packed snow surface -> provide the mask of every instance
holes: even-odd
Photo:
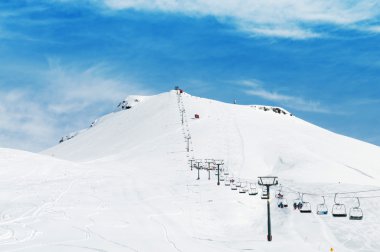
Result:
[[[0,251],[214,251],[316,251],[359,252],[380,251],[380,197],[380,165],[380,148],[376,146],[330,132],[290,115],[248,106],[228,104],[171,91],[154,96],[134,98],[133,107],[109,114],[99,119],[94,126],[72,138],[39,154],[35,154],[0,148],[1,185],[0,196]],[[278,176],[284,196],[289,201],[289,208],[278,208],[274,193],[280,187],[272,188],[271,207],[273,242],[266,242],[266,202],[259,195],[251,196],[233,191],[222,181],[220,186],[216,186],[216,177],[213,170],[209,181],[207,171],[201,169],[198,181],[196,169],[191,170],[188,161],[192,159],[223,159],[228,176],[243,182],[257,183],[257,176],[270,175]],[[338,195],[337,202],[346,204],[347,211],[358,204],[355,197],[359,197],[364,218],[360,221],[332,217],[330,213],[324,216],[316,215],[316,205],[323,201],[321,195],[325,195],[330,212],[334,202],[334,192],[357,192]],[[297,192],[304,193],[304,201],[311,202],[313,214],[304,214],[292,208],[293,200],[299,196]]]

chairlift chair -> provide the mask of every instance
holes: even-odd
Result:
[[[269,199],[269,195],[265,194],[262,194],[261,197],[261,199]]]
[[[242,187],[240,179],[238,180],[240,181],[236,182],[236,187],[240,188],[241,187]]]
[[[230,177],[230,181],[231,185],[236,184],[236,179],[235,181],[234,177]]]
[[[352,220],[362,220],[363,218],[363,211],[360,209],[362,208],[354,207],[350,209],[349,215],[349,219]]]
[[[322,196],[323,200],[323,203],[317,205],[317,211],[316,209],[317,215],[327,215],[328,213],[328,208],[326,204],[325,203],[325,198],[326,197]]]
[[[280,192],[275,194],[275,198],[281,199],[282,197],[283,199],[283,194]]]
[[[297,208],[298,204],[302,202],[301,198],[301,194],[299,192],[298,194],[298,198],[294,199],[293,201],[293,205],[295,209]]]
[[[219,180],[221,181],[225,181],[225,177],[223,176],[219,176]]]
[[[241,184],[241,186],[239,190],[239,193],[244,193],[248,192],[248,188],[247,188],[246,184]]]
[[[262,187],[262,190],[261,199],[268,199],[269,197],[266,187]]]
[[[225,169],[224,170],[224,175],[229,175],[229,172],[227,168]]]
[[[225,178],[225,184],[224,182],[225,186],[230,186],[231,185],[230,180],[230,178],[228,177]]]
[[[299,208],[300,212],[301,213],[312,213],[311,204],[309,202],[305,202],[303,199],[304,194],[302,194],[301,197],[301,201],[302,205],[300,209]]]
[[[252,187],[252,184],[250,184],[249,195],[253,196],[258,194],[257,187],[256,186]]]
[[[312,205],[308,202],[302,202],[302,206],[300,210],[301,213],[312,213],[311,206]]]
[[[284,198],[279,198],[277,204],[278,207],[281,208],[286,208],[288,207],[288,203],[286,199]]]
[[[362,220],[363,218],[363,212],[361,208],[360,207],[360,203],[359,198],[357,198],[358,204],[358,206],[350,208],[349,215],[349,219],[352,220]]]
[[[249,190],[247,188],[243,187],[242,186],[239,190],[239,193],[245,193]]]
[[[275,198],[283,198],[282,187],[280,184],[280,189],[277,190],[275,194]]]
[[[346,208],[344,204],[337,203],[333,205],[332,212],[332,216],[335,217],[347,217]]]
[[[347,214],[345,205],[340,203],[337,203],[336,200],[337,192],[334,197],[334,203],[335,203],[332,208],[332,216],[335,217],[347,217]]]
[[[231,184],[231,190],[237,190],[237,188],[236,184]]]
[[[232,177],[230,178],[231,190],[237,190],[236,184],[236,180]]]

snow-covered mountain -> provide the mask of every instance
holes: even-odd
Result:
[[[288,111],[275,107],[228,104],[192,96],[186,93],[171,91],[150,97],[136,96],[129,97],[119,105],[120,109],[97,120],[93,126],[72,138],[44,151],[43,155],[22,153],[10,150],[0,150],[0,164],[3,175],[1,198],[0,245],[1,251],[89,251],[240,251],[244,250],[263,251],[327,251],[333,248],[337,251],[380,251],[380,221],[377,217],[380,213],[380,183],[380,148],[376,146],[328,131],[299,119]],[[298,193],[304,193],[304,200],[311,202],[314,214],[302,214],[290,207],[282,209],[276,207],[276,200],[272,200],[272,218],[273,240],[270,244],[266,240],[266,202],[258,196],[237,193],[222,183],[217,187],[214,174],[209,181],[207,171],[200,170],[200,180],[196,180],[197,170],[190,171],[189,161],[193,159],[223,159],[230,176],[243,182],[255,183],[259,175],[276,175],[283,186],[282,192],[290,204],[298,197]],[[346,218],[334,218],[330,215],[320,216],[315,214],[316,205],[322,201],[321,195],[325,195],[330,211],[337,192],[357,192],[348,194],[340,194],[337,201],[346,204],[347,210],[356,204],[355,197],[359,197],[365,217],[360,221],[353,221]]]
[[[275,112],[273,107],[233,105],[196,97],[183,93],[181,97],[183,102],[187,119],[186,123],[192,137],[192,156],[199,158],[219,158],[224,159],[228,168],[237,176],[244,178],[255,178],[259,175],[275,174],[284,179],[295,180],[299,177],[305,182],[360,183],[380,186],[380,148],[376,146],[330,132],[297,118],[281,108],[277,108],[281,113]],[[64,159],[76,161],[85,161],[113,156],[115,158],[123,158],[135,152],[141,152],[145,154],[149,149],[162,149],[184,151],[182,142],[178,143],[171,139],[181,135],[182,128],[176,93],[174,91],[150,97],[138,98],[134,96],[127,98],[125,103],[130,104],[137,99],[142,102],[135,102],[131,109],[110,114],[100,119],[94,127],[71,140],[50,149],[44,152]],[[199,114],[200,119],[195,119],[194,114]]]

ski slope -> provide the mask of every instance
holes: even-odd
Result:
[[[253,251],[328,251],[333,248],[337,251],[380,251],[380,219],[380,198],[361,198],[361,206],[365,215],[363,221],[354,221],[313,214],[301,214],[291,208],[277,209],[276,199],[271,200],[273,242],[267,243],[266,238],[266,202],[258,196],[250,196],[232,191],[222,183],[217,187],[214,173],[208,181],[206,171],[200,171],[201,180],[196,180],[197,174],[196,170],[191,171],[187,160],[194,158],[224,159],[226,169],[238,180],[255,182],[258,175],[277,175],[289,202],[298,196],[293,191],[318,194],[380,189],[380,148],[376,146],[330,132],[288,114],[279,114],[270,110],[265,111],[256,106],[247,106],[228,104],[171,91],[150,97],[132,96],[125,100],[131,100],[131,108],[109,114],[99,119],[93,126],[74,137],[39,154],[34,154],[0,148],[1,185],[0,198],[0,251]],[[316,195],[304,195],[314,208],[323,199]],[[348,207],[356,204],[353,198],[340,198]],[[327,203],[331,210],[333,197],[326,197]],[[185,138],[191,136],[188,153]],[[184,124],[181,123],[181,112],[184,108]],[[194,114],[199,114],[201,119],[195,119]]]

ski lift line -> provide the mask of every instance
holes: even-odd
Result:
[[[358,193],[373,192],[380,191],[380,189],[373,189],[371,190],[364,190],[360,191],[346,192],[340,192],[337,194],[354,194]]]
[[[306,192],[301,192],[293,189],[289,187],[285,186],[285,188],[289,189],[289,191],[284,191],[283,189],[283,192],[292,193],[296,193],[296,194],[300,193],[302,194],[314,196],[318,196],[323,197],[321,196],[328,197],[334,197],[336,193],[337,194],[353,194],[371,192],[376,192],[380,191],[380,189],[363,190],[359,191],[343,192],[337,192],[331,193],[321,194]],[[338,197],[341,198],[355,198],[358,196],[349,196],[347,197]],[[359,198],[366,197],[368,197],[366,196],[359,196]],[[369,197],[371,197],[371,196],[367,196]]]
[[[334,198],[334,195],[337,194],[342,194],[340,193],[331,193],[323,195],[324,194],[313,194],[300,192],[290,191],[284,191],[282,192],[289,193],[297,194],[300,193],[306,195],[316,196],[328,198]],[[380,198],[380,195],[377,195],[373,196],[339,196],[339,198],[344,198],[348,199],[357,198]],[[354,194],[353,192],[350,193]]]
[[[291,187],[285,186],[283,187],[281,184],[281,188],[287,188],[289,190],[284,190],[282,189],[282,191],[287,193],[302,194],[314,196],[329,197],[328,195],[334,196],[336,194],[353,194],[358,193],[371,192],[380,191],[380,189],[375,189],[358,191],[348,192],[338,192],[321,194],[308,192],[304,192],[297,190],[292,189]],[[350,198],[352,197],[347,197]],[[342,198],[341,196],[340,198]]]
[[[344,198],[348,199],[357,198],[361,199],[372,198],[380,198],[380,195],[375,195],[377,196],[353,196],[339,197],[340,198]]]

